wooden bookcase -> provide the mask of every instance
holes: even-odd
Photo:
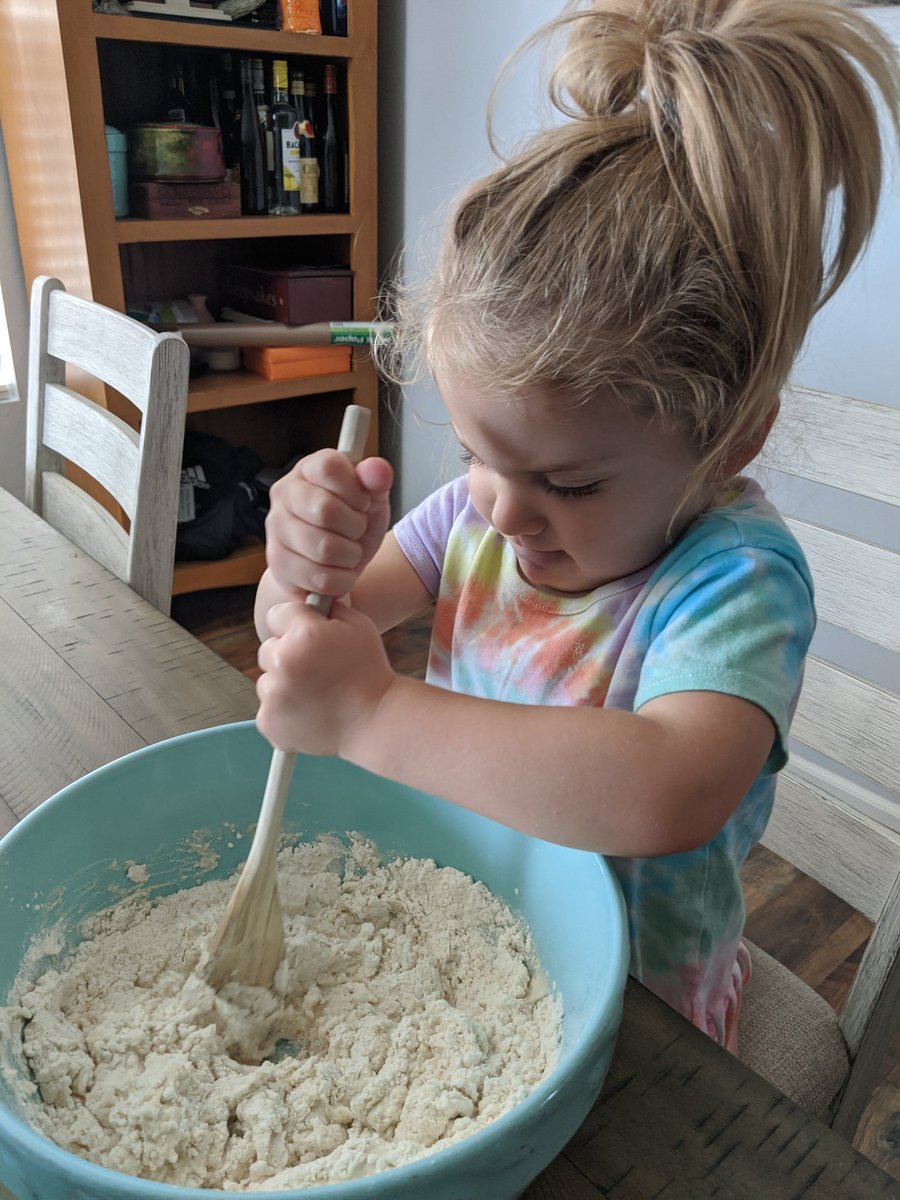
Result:
[[[136,299],[168,299],[194,292],[206,293],[215,305],[217,263],[230,256],[253,262],[261,258],[342,263],[352,269],[354,318],[373,317],[376,291],[376,52],[377,0],[360,0],[350,6],[348,37],[289,34],[245,25],[94,13],[90,0],[4,0],[0,8],[0,107],[26,284],[41,273],[60,277],[70,291],[122,311]],[[346,88],[349,211],[345,213],[162,221],[114,217],[104,124],[121,128],[138,113],[146,88],[160,88],[159,69],[165,54],[176,46],[199,55],[222,51],[325,60],[337,63]],[[188,425],[254,448],[269,465],[335,442],[344,406],[351,402],[366,406],[374,416],[368,451],[377,450],[377,380],[367,353],[355,351],[351,373],[273,382],[246,371],[209,373],[192,380],[188,403]],[[256,582],[264,566],[264,547],[257,542],[218,562],[176,563],[173,593]],[[96,396],[128,420],[134,418],[115,394]]]

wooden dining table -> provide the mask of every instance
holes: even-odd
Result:
[[[252,718],[257,705],[253,684],[168,617],[160,613],[4,491],[0,490],[0,835],[41,802],[83,774],[144,745],[196,729]],[[803,1111],[636,982],[629,979],[616,1051],[602,1093],[574,1138],[523,1194],[527,1200],[650,1200],[703,1200],[708,1197],[862,1200],[900,1196],[900,1185],[818,1120]]]

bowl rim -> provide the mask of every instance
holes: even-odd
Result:
[[[571,1081],[577,1067],[592,1046],[597,1049],[618,1031],[630,953],[627,935],[627,915],[620,885],[605,856],[591,852],[572,850],[594,858],[620,920],[614,923],[606,950],[609,966],[594,997],[594,1016],[570,1047],[565,1062],[557,1062],[549,1074],[518,1104],[477,1131],[433,1153],[423,1155],[405,1164],[351,1179],[290,1189],[246,1191],[242,1193],[256,1200],[331,1200],[339,1194],[342,1200],[369,1200],[374,1180],[379,1188],[414,1183],[420,1174],[424,1184],[434,1168],[465,1167],[473,1149],[481,1151],[532,1122],[534,1115]],[[188,1187],[141,1178],[97,1164],[68,1151],[0,1104],[0,1133],[59,1171],[62,1179],[76,1186],[114,1186],[121,1200],[153,1200],[147,1188],[161,1189],[158,1200],[208,1200],[240,1194],[216,1189]],[[222,736],[226,730],[257,731],[254,720],[243,720],[191,731],[142,746],[86,773],[40,803],[0,839],[0,852],[15,846],[20,830],[39,822],[42,811],[51,811],[91,779],[120,770],[123,764],[153,754],[174,743]],[[0,1140],[0,1162],[5,1158]]]

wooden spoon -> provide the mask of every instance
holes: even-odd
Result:
[[[217,991],[229,982],[266,987],[270,986],[283,955],[284,945],[283,920],[277,889],[275,862],[281,831],[283,810],[296,755],[274,749],[258,822],[245,865],[226,909],[198,967],[199,976]],[[369,410],[350,404],[345,410],[337,449],[356,464],[363,455],[370,418]],[[312,593],[305,602],[327,616],[330,611],[333,597]]]

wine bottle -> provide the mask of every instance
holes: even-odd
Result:
[[[347,0],[319,0],[320,20],[323,34],[334,36],[347,36]]]
[[[323,207],[328,212],[340,211],[343,207],[344,196],[342,179],[343,171],[343,148],[339,128],[339,116],[337,110],[336,70],[333,64],[327,63],[325,69],[326,127],[325,131],[322,161],[322,184],[320,193]]]
[[[299,137],[300,171],[300,192],[301,212],[315,212],[319,206],[319,166],[317,157],[315,129],[311,110],[306,93],[305,79],[302,72],[296,71],[291,74],[291,97],[295,110]]]
[[[232,55],[227,52],[221,55],[219,69],[210,73],[210,87],[213,124],[220,129],[222,139],[223,153],[226,167],[230,171],[239,163],[240,149],[236,133],[238,132],[239,110],[235,85]]]
[[[180,54],[173,51],[170,59],[169,76],[169,83],[165,105],[165,117],[166,121],[183,123],[190,121],[188,100],[186,91],[184,62]]]
[[[264,66],[262,58],[254,57],[252,61],[253,92],[259,121],[261,128],[265,150],[267,194],[271,200],[274,189],[274,147],[268,120],[268,105],[266,99]]]
[[[325,127],[324,114],[322,104],[318,95],[318,90],[315,76],[308,70],[305,75],[305,84],[307,107],[315,132],[317,144],[317,154],[321,156],[322,145],[321,147],[322,134]]]
[[[242,98],[241,102],[239,132],[240,150],[239,163],[242,212],[249,215],[264,214],[268,209],[265,149],[262,129],[260,125],[252,83],[252,67],[250,59],[241,59]]]
[[[273,215],[296,215],[300,210],[300,139],[296,112],[288,100],[288,69],[286,60],[276,58],[273,62],[273,100],[269,110],[268,128],[272,139],[274,158],[273,190],[270,198],[269,213]]]

